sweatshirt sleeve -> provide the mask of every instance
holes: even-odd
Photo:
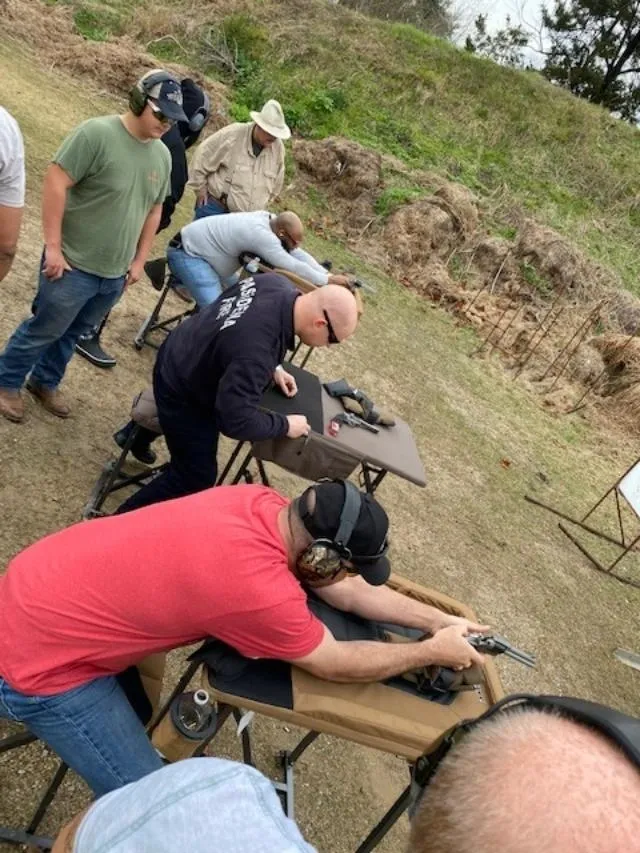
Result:
[[[263,260],[275,267],[292,272],[316,285],[327,285],[329,275],[326,270],[315,269],[287,252],[281,245],[279,239],[274,235],[261,234],[253,236],[252,251],[256,252]]]
[[[280,414],[261,410],[259,404],[271,378],[275,366],[248,359],[233,359],[223,375],[218,386],[215,409],[217,422],[221,431],[230,438],[239,440],[256,441],[285,436],[288,430],[288,422],[286,417]]]

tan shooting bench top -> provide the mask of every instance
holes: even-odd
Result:
[[[478,717],[505,694],[493,660],[487,659],[484,669],[484,682],[473,690],[458,693],[451,704],[443,705],[418,697],[381,683],[363,684],[348,684],[329,682],[315,677],[294,666],[292,670],[294,705],[292,709],[261,703],[215,689],[209,683],[207,671],[203,672],[203,684],[219,702],[259,713],[308,730],[337,736],[349,741],[403,757],[412,762],[416,760],[450,728],[460,720]],[[445,595],[393,574],[389,582],[390,586],[405,595],[438,607],[447,612],[475,620],[475,614],[469,607]]]

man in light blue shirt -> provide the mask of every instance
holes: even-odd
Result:
[[[217,758],[192,758],[167,766],[104,796],[91,806],[78,823],[78,818],[62,830],[51,853],[175,853],[182,850],[191,853],[211,853],[216,850],[231,853],[315,853],[315,849],[305,841],[294,822],[285,816],[273,786],[259,771],[246,765]]]

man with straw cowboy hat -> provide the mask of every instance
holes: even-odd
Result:
[[[266,102],[260,112],[250,111],[252,122],[231,124],[212,135],[199,146],[193,159],[188,184],[196,193],[195,217],[232,212],[245,212],[268,209],[274,198],[281,192],[284,181],[284,140],[290,138],[291,132],[285,121],[282,108],[278,101],[272,99]]]

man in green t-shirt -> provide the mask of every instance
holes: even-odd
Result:
[[[65,139],[45,174],[42,205],[45,244],[37,293],[29,317],[15,330],[0,358],[0,414],[15,423],[24,420],[24,403],[20,392],[28,374],[27,388],[49,412],[64,419],[71,413],[58,388],[79,337],[91,330],[119,298],[124,288],[140,278],[160,220],[162,205],[170,186],[171,156],[160,139],[171,122],[187,119],[182,108],[182,91],[176,78],[161,70],[141,77],[131,91],[128,111],[124,115],[95,118],[84,122]]]

